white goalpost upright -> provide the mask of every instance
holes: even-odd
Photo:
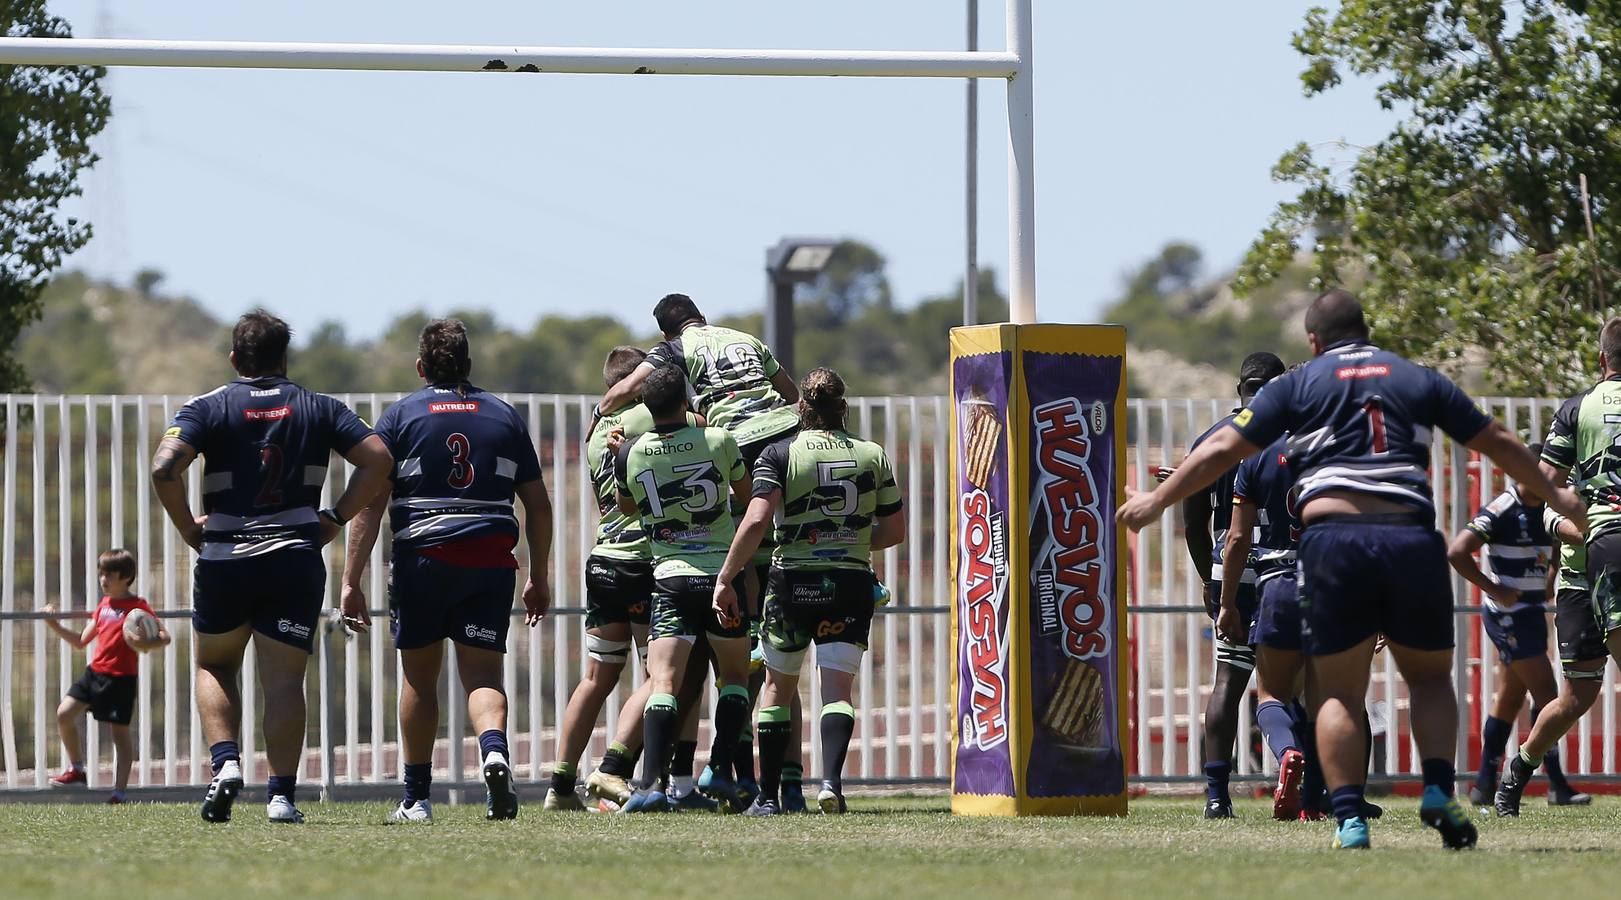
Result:
[[[46,38],[0,38],[0,64],[67,66],[77,65],[216,68],[667,75],[886,77],[909,78],[999,78],[1007,81],[1009,292],[1011,322],[1033,324],[1036,316],[1035,283],[1034,122],[1031,0],[1006,0],[1007,48],[1003,52],[967,51],[743,50],[528,47],[499,45],[421,45]]]

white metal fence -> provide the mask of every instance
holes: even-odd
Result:
[[[137,786],[190,785],[206,780],[206,759],[192,687],[188,611],[192,551],[177,540],[147,486],[146,467],[156,438],[184,397],[11,395],[3,402],[3,576],[0,580],[0,731],[5,773],[0,789],[40,789],[62,759],[53,710],[83,663],[45,628],[36,609],[47,602],[81,613],[96,602],[95,555],[108,546],[128,546],[140,560],[139,591],[166,617],[176,643],[143,657],[136,720],[138,754],[131,782]],[[847,770],[854,779],[893,784],[942,782],[949,771],[949,695],[948,408],[943,397],[854,400],[852,428],[888,446],[910,508],[908,541],[883,553],[878,567],[896,599],[878,618],[858,686],[858,726]],[[593,397],[511,394],[537,442],[554,503],[553,614],[534,631],[513,620],[506,662],[512,743],[519,777],[541,781],[555,755],[555,727],[583,662],[583,569],[597,513],[580,447]],[[1131,540],[1132,773],[1149,781],[1198,776],[1200,719],[1211,678],[1210,632],[1174,511]],[[310,719],[303,779],[334,787],[394,782],[398,774],[396,693],[400,680],[397,658],[380,626],[359,639],[328,629],[312,659]],[[1131,401],[1127,475],[1134,484],[1148,483],[1150,466],[1180,463],[1192,438],[1227,411],[1211,401]],[[1465,705],[1457,759],[1472,766],[1484,707],[1493,696],[1494,658],[1460,579],[1456,676]],[[1443,530],[1454,533],[1480,503],[1502,487],[1501,474],[1442,440],[1432,460]],[[1616,689],[1612,669],[1598,705],[1566,742],[1567,770],[1616,774]],[[1393,774],[1415,773],[1418,763],[1408,738],[1405,692],[1388,658],[1378,661],[1370,697],[1389,721],[1376,767]],[[1527,435],[1540,436],[1551,416],[1553,400],[1485,400],[1491,411]],[[476,755],[465,738],[438,744],[439,777],[453,783],[465,780]],[[814,715],[820,704],[812,677],[805,684],[807,773],[820,773],[821,755]],[[109,781],[107,738],[91,722],[89,734],[92,785]],[[452,665],[447,677],[447,735],[466,735],[465,718]],[[246,690],[242,744],[259,749],[256,691]],[[396,395],[353,395],[345,399],[372,421]],[[367,591],[374,607],[385,605],[383,549],[380,543]],[[1237,768],[1241,775],[1266,771],[1271,754],[1249,752],[1243,735]],[[336,599],[340,553],[329,546],[329,595]],[[584,760],[586,767],[604,751],[605,731],[599,726]],[[265,776],[262,754],[244,760],[250,780]],[[605,729],[615,727],[620,692],[606,706]],[[348,474],[335,465],[329,489]],[[251,654],[244,675],[253,680]]]

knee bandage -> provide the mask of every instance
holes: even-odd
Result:
[[[624,665],[627,661],[630,641],[618,641],[610,640],[591,634],[586,634],[586,646],[589,658],[602,663],[618,665]],[[645,661],[645,646],[640,650]]]
[[[806,650],[786,651],[776,649],[769,641],[762,639],[759,646],[765,666],[771,670],[783,674],[797,677],[801,669]]]
[[[1578,669],[1566,664],[1563,668],[1563,674],[1566,679],[1573,682],[1602,682],[1605,676],[1605,671],[1603,667],[1593,670],[1586,670]]]
[[[1215,642],[1215,659],[1218,664],[1225,664],[1237,669],[1248,671],[1253,671],[1256,664],[1255,648],[1242,644],[1232,644],[1218,638]]]
[[[854,675],[859,673],[865,649],[861,645],[850,643],[824,643],[816,646],[816,663],[817,667]]]

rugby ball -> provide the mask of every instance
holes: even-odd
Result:
[[[159,624],[156,617],[142,609],[135,609],[126,614],[122,627],[122,634],[127,644],[134,649],[144,652],[156,644],[159,636]]]

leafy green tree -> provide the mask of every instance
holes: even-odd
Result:
[[[26,388],[29,378],[14,353],[23,328],[41,316],[41,296],[49,277],[65,256],[82,247],[92,234],[88,223],[60,215],[61,202],[80,193],[78,175],[97,160],[89,141],[104,128],[111,111],[111,102],[100,86],[105,69],[16,66],[0,66],[0,392]],[[44,0],[11,0],[0,4],[0,32],[9,37],[71,37],[67,22],[46,12]]]
[[[1511,392],[1571,391],[1589,379],[1596,327],[1607,314],[1619,270],[1614,215],[1621,191],[1621,4],[1566,0],[1344,0],[1334,12],[1314,8],[1293,43],[1306,61],[1301,78],[1307,95],[1324,94],[1348,74],[1377,81],[1377,102],[1403,116],[1384,140],[1356,152],[1347,169],[1300,143],[1274,167],[1274,178],[1299,187],[1298,196],[1280,205],[1246,257],[1234,287],[1243,292],[1267,283],[1293,264],[1302,248],[1309,248],[1319,286],[1365,277],[1364,294],[1381,344],[1445,367],[1478,347],[1494,387]],[[1590,240],[1581,182],[1585,175],[1595,236]]]

